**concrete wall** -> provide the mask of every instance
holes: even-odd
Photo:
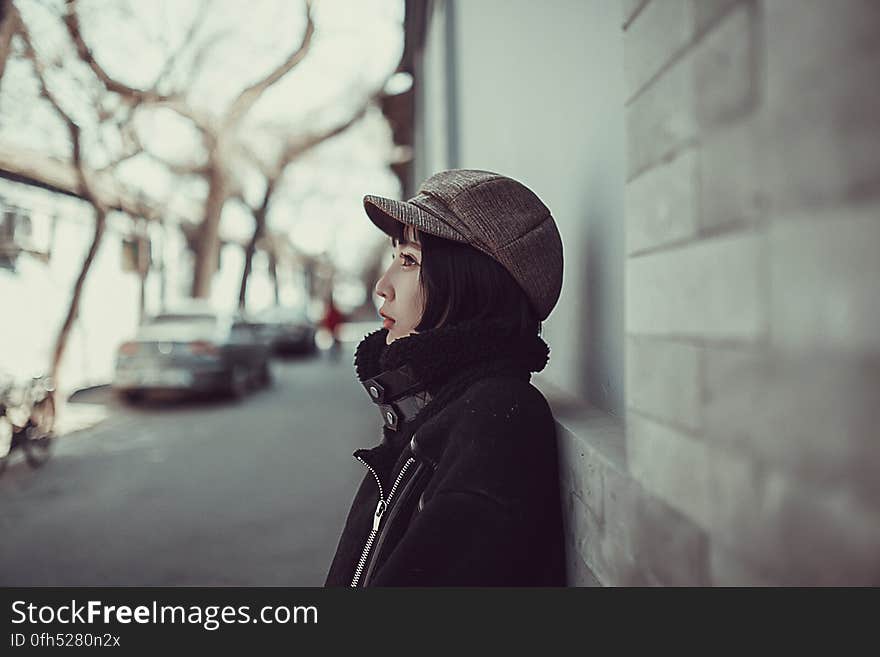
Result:
[[[422,141],[416,143],[416,171],[425,176],[443,168],[456,167],[495,170],[524,182],[544,200],[553,212],[564,241],[564,285],[559,303],[543,329],[553,352],[544,379],[558,388],[622,416],[624,367],[623,314],[623,190],[625,174],[624,123],[620,108],[624,100],[622,42],[616,3],[586,3],[576,0],[554,2],[550,12],[547,5],[526,0],[490,0],[455,2],[435,2],[419,80],[425,92],[416,100]]]
[[[532,186],[553,210],[565,241],[566,279],[560,304],[544,331],[552,350],[547,376],[535,378],[553,404],[560,431],[571,585],[749,585],[880,584],[880,287],[880,93],[873,82],[880,67],[880,4],[866,0],[622,0],[618,3],[554,2],[550,8],[526,2],[455,3],[447,45],[454,49],[455,105],[451,120],[460,159],[450,165],[502,170]],[[442,103],[421,107],[420,117],[442,109]]]
[[[614,521],[634,543],[632,568],[596,563],[606,583],[621,583],[630,578],[664,584],[880,584],[880,445],[877,432],[880,395],[880,178],[880,93],[872,82],[880,68],[876,36],[880,23],[880,5],[871,2],[656,0],[624,3],[628,141],[626,302],[627,382],[626,488],[641,500]],[[634,534],[652,536],[658,523],[669,543],[655,542],[653,559],[681,564],[670,572],[645,569]],[[648,520],[640,517],[638,508],[647,505],[657,508]]]
[[[416,188],[433,173],[453,167],[450,161],[450,124],[453,119],[450,112],[448,90],[450,79],[451,52],[448,43],[451,27],[451,12],[446,2],[435,2],[428,23],[424,51],[417,58],[420,71],[415,83],[415,110],[417,117],[414,128],[414,174]]]

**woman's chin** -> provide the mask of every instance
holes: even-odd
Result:
[[[414,335],[418,332],[410,330],[404,333],[399,332],[395,331],[394,324],[388,330],[386,337],[386,345],[390,345],[393,341],[410,336],[410,335]]]

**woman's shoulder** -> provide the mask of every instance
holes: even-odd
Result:
[[[534,449],[536,444],[555,443],[555,421],[544,395],[527,380],[506,376],[491,376],[474,381],[463,392],[434,415],[417,430],[413,440],[420,452],[436,462],[445,451],[447,458],[452,454],[508,452],[512,454]]]
[[[555,421],[548,403],[542,393],[528,381],[513,377],[488,377],[472,383],[449,410],[455,416],[451,439],[464,436],[469,443],[473,435],[480,435],[479,442],[492,443],[499,439],[513,449],[518,437],[530,442],[537,434],[546,435],[555,431]]]
[[[503,409],[514,411],[521,409],[526,412],[544,413],[552,418],[552,413],[545,397],[537,388],[528,381],[521,378],[502,376],[484,378],[472,383],[458,401],[465,406],[473,409],[494,412]]]
[[[441,470],[469,473],[477,482],[496,481],[499,486],[511,486],[517,491],[529,481],[543,481],[551,472],[556,459],[556,425],[548,404],[542,393],[527,381],[508,377],[492,377],[473,383],[457,401],[445,409],[446,421],[424,432],[424,440],[429,446],[437,440],[438,452],[430,452]]]

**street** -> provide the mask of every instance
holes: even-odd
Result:
[[[357,380],[351,365],[354,345],[348,342],[336,363],[323,352],[314,357],[273,361],[274,384],[237,402],[222,400],[152,403],[129,407],[99,388],[83,396],[87,402],[106,401],[111,416],[98,426],[60,438],[47,465],[32,471],[18,454],[0,480],[0,586],[144,585],[149,586],[322,586],[349,504],[364,470],[350,455],[356,447],[374,445],[380,437],[379,418]]]

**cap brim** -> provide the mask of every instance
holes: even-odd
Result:
[[[413,226],[423,232],[454,241],[464,241],[464,238],[443,220],[407,201],[403,201],[370,195],[366,195],[363,200],[364,209],[371,221],[381,230],[390,236],[397,236],[400,223]]]

